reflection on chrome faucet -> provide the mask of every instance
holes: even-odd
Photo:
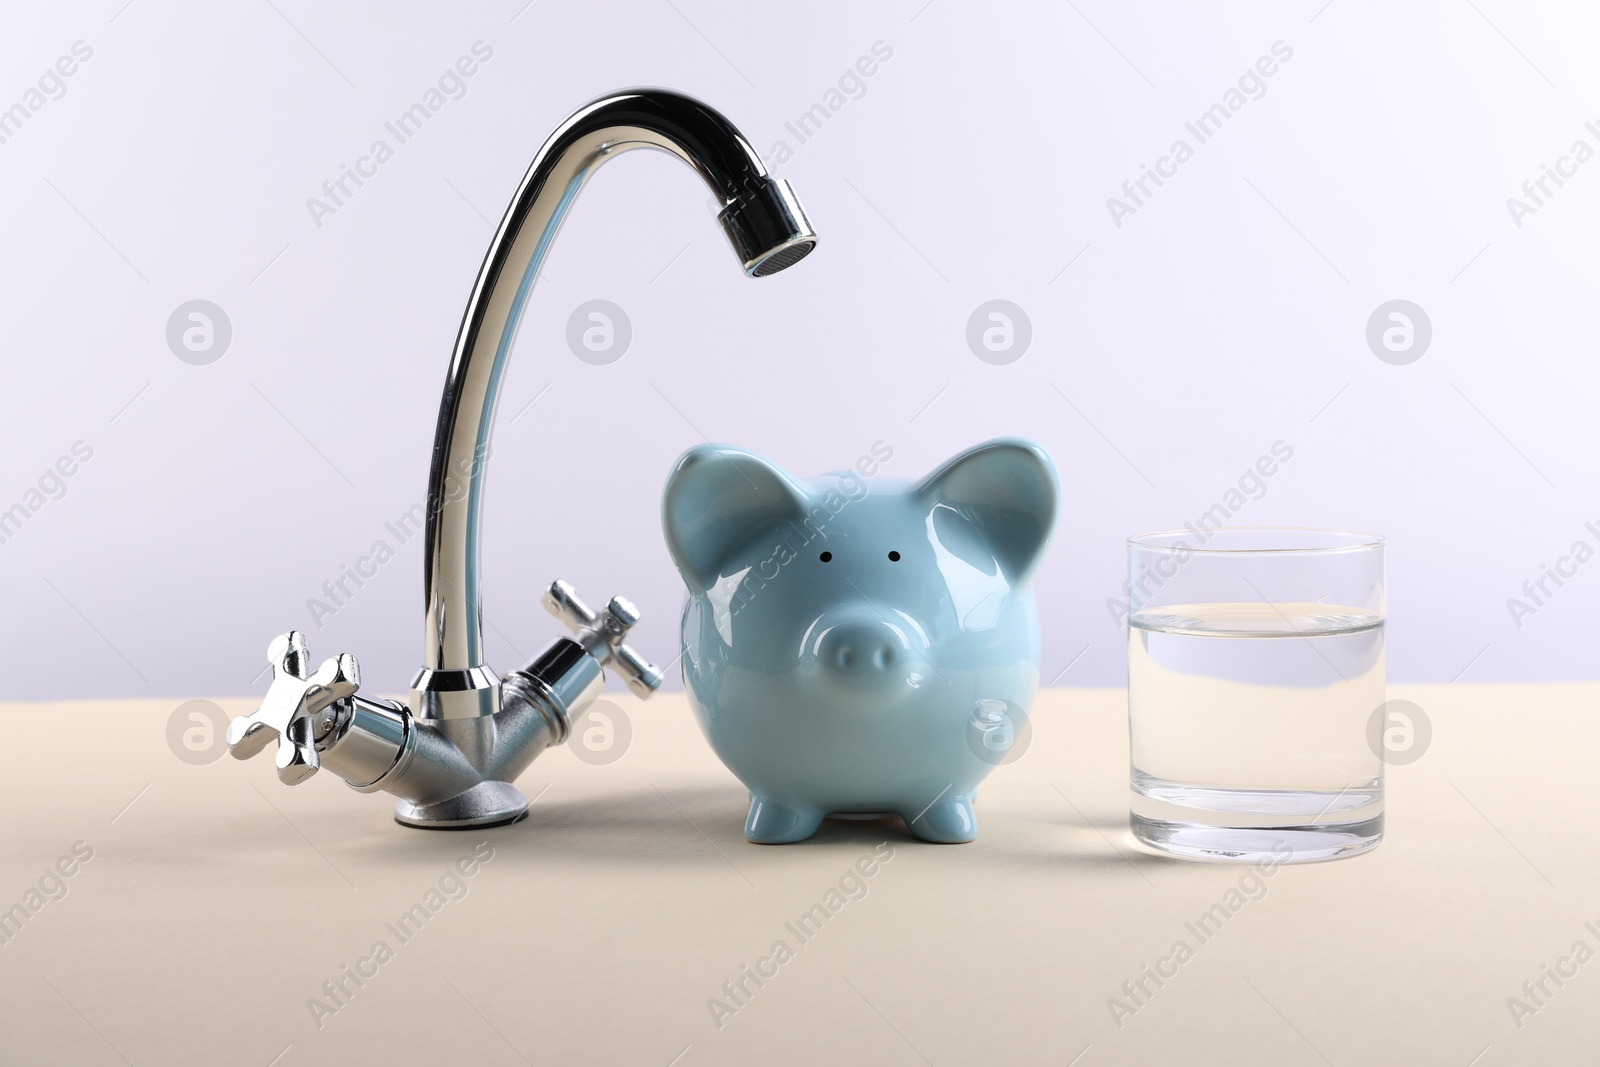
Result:
[[[482,826],[515,821],[526,813],[529,801],[511,784],[539,752],[566,739],[576,714],[601,691],[608,665],[642,698],[660,686],[662,674],[624,642],[640,613],[620,596],[595,613],[562,581],[551,585],[543,604],[573,630],[523,669],[498,677],[484,661],[480,580],[481,503],[493,415],[518,321],[555,234],[583,184],[603,162],[632,148],[668,150],[694,168],[724,203],[719,220],[747,276],[762,278],[793,265],[813,250],[816,236],[787,183],[768,176],[757,152],[722,115],[690,97],[660,90],[634,90],[602,98],[577,111],[550,137],[533,161],[496,233],[471,294],[447,375],[432,455],[425,529],[425,638],[423,667],[413,682],[410,705],[361,696],[358,662],[348,653],[326,661],[313,672],[304,636],[295,631],[275,639],[268,650],[275,677],[258,711],[234,720],[227,735],[231,753],[245,759],[276,739],[278,777],[293,785],[325,766],[359,791],[386,791],[398,797],[396,820],[425,829]]]

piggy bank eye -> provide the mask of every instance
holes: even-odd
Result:
[[[901,558],[900,552],[891,550],[888,554],[888,559],[892,562],[898,562]]]
[[[825,551],[820,554],[819,558],[821,562],[826,563],[830,562],[833,557],[831,551]]]

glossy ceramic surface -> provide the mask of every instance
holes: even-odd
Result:
[[[828,814],[896,813],[924,841],[967,842],[978,832],[971,802],[977,785],[1003,758],[1023,726],[1038,680],[1038,630],[1030,582],[1053,528],[1060,494],[1054,465],[1043,449],[1022,439],[1001,439],[971,448],[916,483],[895,482],[878,471],[893,451],[881,442],[851,470],[805,484],[756,454],[723,444],[698,446],[679,459],[664,490],[663,521],[668,548],[690,592],[683,616],[684,681],[699,723],[716,753],[752,792],[746,837],[767,844],[809,838]]]

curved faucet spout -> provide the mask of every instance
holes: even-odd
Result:
[[[414,708],[422,718],[446,720],[492,715],[500,710],[500,680],[484,663],[479,560],[484,471],[495,407],[518,320],[559,226],[585,181],[604,161],[631,148],[650,147],[672,152],[695,169],[724,203],[719,219],[747,275],[759,278],[793,265],[813,249],[816,236],[788,184],[770,177],[749,142],[722,115],[699,101],[664,90],[626,91],[596,100],[575,113],[550,137],[533,160],[489,247],[466,308],[447,377],[431,461],[425,546],[425,665],[413,684]]]

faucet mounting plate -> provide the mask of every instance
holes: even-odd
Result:
[[[410,801],[400,801],[395,808],[395,820],[400,824],[416,828],[451,830],[504,825],[517,822],[526,817],[530,801],[515,787],[502,781],[484,781],[447,800],[431,804],[417,804]]]

